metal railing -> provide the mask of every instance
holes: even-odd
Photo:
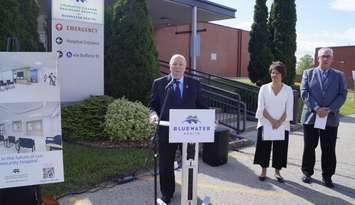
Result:
[[[193,76],[198,78],[203,85],[207,85],[225,90],[235,94],[235,95],[239,95],[238,101],[239,100],[243,102],[249,102],[246,104],[247,114],[253,118],[254,118],[257,107],[257,102],[259,87],[250,85],[233,80],[227,78],[212,74],[196,70],[197,71],[193,71],[187,67],[186,70],[187,70],[186,74]],[[160,69],[162,73],[169,73],[169,62],[160,60],[160,65],[164,70]],[[231,95],[226,95],[229,96]]]
[[[202,95],[207,101],[208,106],[216,110],[216,121],[221,124],[234,130],[238,133],[240,132],[244,132],[246,128],[246,106],[244,102],[239,101],[234,98],[228,97],[222,94],[215,93],[215,92],[204,89],[202,89]]]
[[[199,79],[201,83],[201,87],[202,93],[203,98],[207,100],[207,105],[212,108],[216,109],[216,121],[219,123],[236,131],[237,133],[245,131],[246,127],[247,109],[246,104],[242,100],[241,95],[235,92],[230,91],[220,87],[214,83],[206,83],[206,80],[212,82],[216,81],[214,79],[210,78],[206,75],[201,75],[202,72],[186,72],[186,75],[192,77]],[[170,73],[169,66],[167,62],[160,62],[161,69],[161,73],[166,74]]]

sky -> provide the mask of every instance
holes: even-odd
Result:
[[[307,54],[314,56],[314,51],[316,47],[341,46],[355,45],[355,0],[296,0],[297,20],[296,26],[297,38],[297,48],[296,55],[298,59],[304,55]],[[224,20],[213,22],[219,24],[235,28],[250,30],[253,20],[255,0],[208,0],[216,3],[236,9],[235,19]],[[273,0],[267,0],[267,5],[270,9]]]

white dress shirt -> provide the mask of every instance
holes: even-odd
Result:
[[[264,117],[263,113],[265,108],[272,118],[276,119],[280,119],[285,111],[286,113],[286,119],[282,124],[288,132],[290,129],[290,121],[293,120],[293,108],[294,100],[292,88],[284,83],[278,94],[276,96],[272,89],[271,82],[262,86],[259,91],[258,100],[258,107],[255,116],[258,120],[257,128],[266,124],[271,124],[271,122]]]

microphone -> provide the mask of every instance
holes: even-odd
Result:
[[[165,87],[165,91],[166,90],[173,85],[176,81],[176,79],[172,79]]]

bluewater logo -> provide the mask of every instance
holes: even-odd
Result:
[[[185,123],[192,124],[195,123],[193,124],[201,123],[196,115],[194,116],[189,116],[182,122]]]
[[[16,174],[16,173],[20,173],[20,169],[16,168],[17,169],[13,169],[12,172]]]
[[[197,116],[198,115],[189,115],[182,121],[181,126],[174,126],[173,129],[175,131],[181,132],[185,135],[189,134],[198,135],[202,132],[207,132],[211,130],[211,127],[209,126],[203,125],[205,124],[201,122]]]

